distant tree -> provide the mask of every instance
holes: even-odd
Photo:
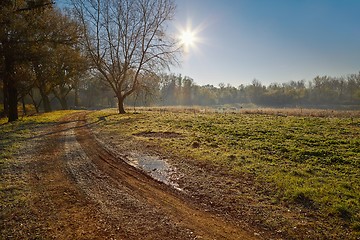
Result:
[[[52,92],[59,101],[62,109],[68,109],[67,96],[71,91],[77,87],[79,79],[85,74],[88,69],[86,58],[83,57],[78,49],[74,48],[70,48],[66,46],[60,46],[55,52],[53,62],[53,80],[54,84],[52,90]]]
[[[257,103],[257,104],[261,103],[262,98],[266,88],[262,84],[259,80],[255,79],[252,82],[252,84],[246,87],[248,88],[246,88],[248,99],[249,97],[250,102]]]
[[[221,83],[219,86],[220,88],[218,92],[219,103],[222,104],[230,104],[237,103],[238,97],[238,93],[237,89],[229,84],[228,83],[225,87],[225,84],[221,85]]]
[[[93,67],[100,73],[101,79],[111,87],[115,94],[118,101],[118,109],[119,113],[125,113],[124,104],[124,100],[138,89],[140,84],[140,79],[151,73],[156,73],[172,64],[176,62],[176,55],[178,51],[176,42],[166,34],[166,23],[173,18],[175,9],[175,3],[171,0],[72,0],[75,13],[79,21],[82,25],[83,33],[83,44],[92,62]]]
[[[256,105],[270,107],[326,107],[353,108],[359,106],[360,98],[360,73],[358,74],[352,74],[342,77],[319,76],[307,83],[303,80],[295,81],[291,81],[284,83],[272,83],[266,86],[256,79],[249,85],[241,85],[236,88],[228,84],[220,83],[217,87],[210,85],[199,86],[190,78],[172,74],[165,74],[161,75],[159,87],[161,105],[183,105],[187,106],[192,105],[210,106],[219,105],[237,105],[245,103],[255,103]]]
[[[188,106],[193,104],[193,79],[190,78],[185,76],[182,80],[181,97],[181,104],[184,105],[188,105]]]
[[[217,88],[212,85],[208,85],[202,86],[199,92],[201,97],[199,103],[201,105],[205,105],[203,106],[210,105],[215,105],[219,103],[219,99],[217,93]]]
[[[137,88],[135,92],[126,99],[126,103],[135,107],[136,106],[149,106],[152,104],[156,103],[157,101],[160,97],[160,77],[156,75],[152,74],[153,75],[148,75],[140,79],[139,80],[139,87]]]
[[[347,90],[350,103],[351,102],[355,101],[353,100],[358,100],[360,99],[359,94],[360,96],[360,72],[356,74],[351,74],[347,76]]]
[[[176,94],[177,96],[176,90],[177,92],[176,82],[176,78],[174,74],[161,74],[160,77],[160,104],[163,105],[176,105],[177,100],[176,99]]]
[[[99,76],[94,76],[91,74],[89,74],[84,77],[77,83],[78,93],[78,100],[77,107],[82,106],[89,108],[113,107],[115,107],[114,101],[114,94],[112,90],[109,86],[105,85],[103,81],[101,81]]]

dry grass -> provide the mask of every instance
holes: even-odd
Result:
[[[360,110],[343,110],[317,109],[295,108],[255,108],[257,109],[249,108],[218,107],[220,108],[197,106],[190,107],[180,106],[166,106],[164,107],[147,107],[127,108],[128,111],[140,112],[145,111],[156,112],[189,113],[199,114],[214,113],[235,114],[233,113],[248,114],[262,114],[266,115],[289,116],[293,116],[316,117],[335,117],[360,118]]]

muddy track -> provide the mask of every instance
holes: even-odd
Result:
[[[218,216],[202,210],[200,206],[185,195],[176,191],[170,187],[151,178],[139,170],[129,165],[120,157],[113,154],[105,149],[94,137],[86,121],[86,113],[72,115],[69,127],[74,133],[69,132],[65,141],[69,160],[68,165],[73,178],[91,199],[98,203],[103,212],[112,220],[113,227],[117,226],[125,237],[135,239],[140,237],[150,239],[163,238],[170,239],[256,239],[254,235],[227,221]],[[133,225],[129,222],[134,221]]]

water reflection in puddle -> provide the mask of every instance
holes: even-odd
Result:
[[[176,173],[175,168],[170,165],[167,161],[156,156],[146,155],[132,152],[128,154],[127,159],[128,163],[133,166],[139,168],[147,173],[153,178],[157,180],[173,187],[178,190],[183,191],[175,181],[179,178]]]

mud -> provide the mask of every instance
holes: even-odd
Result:
[[[68,164],[73,177],[77,183],[91,199],[101,207],[103,213],[113,220],[113,224],[122,223],[121,229],[128,238],[137,239],[212,239],[256,239],[253,234],[249,233],[240,227],[234,225],[218,216],[202,210],[185,195],[145,174],[127,163],[123,156],[116,156],[102,147],[101,143],[97,142],[86,125],[85,114],[79,115],[76,127],[71,127],[75,133],[75,140],[71,132],[67,138],[68,148],[69,160]]]

